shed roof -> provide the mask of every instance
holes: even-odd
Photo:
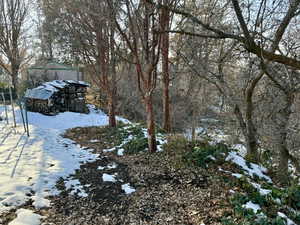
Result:
[[[68,65],[63,64],[53,61],[48,61],[46,62],[41,62],[36,64],[31,67],[28,68],[28,70],[57,70],[72,71],[76,71],[79,69]]]
[[[48,91],[50,90],[45,89],[40,86],[41,87],[39,87],[32,89],[28,89],[25,94],[25,98],[37,99],[46,100],[50,98],[54,93],[53,91]]]

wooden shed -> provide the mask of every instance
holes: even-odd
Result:
[[[45,62],[40,62],[28,68],[27,74],[28,76],[27,78],[30,83],[34,86],[48,81],[59,80],[70,80],[79,81],[84,80],[83,74],[78,67],[74,67],[55,62],[56,61],[43,61]]]

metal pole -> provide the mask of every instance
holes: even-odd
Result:
[[[14,123],[14,127],[16,127],[16,122],[15,113],[13,101],[12,91],[10,85],[9,87],[10,97],[12,109]]]
[[[25,133],[26,131],[26,127],[24,117],[22,103],[23,102],[19,101],[19,104],[21,115],[24,128]]]
[[[9,123],[8,116],[8,112],[6,104],[5,96],[3,92],[1,93],[2,95],[2,97],[4,105],[5,112],[6,116],[6,121],[8,125]]]
[[[29,131],[28,120],[28,116],[27,105],[26,98],[24,102],[25,105],[24,109],[25,107],[25,115],[26,127],[27,129],[26,128],[28,138],[29,136]]]

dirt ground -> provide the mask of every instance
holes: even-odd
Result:
[[[229,187],[224,180],[224,174],[219,173],[217,166],[208,169],[194,168],[174,168],[172,161],[166,153],[162,152],[153,154],[147,153],[119,156],[113,152],[103,152],[103,150],[114,146],[115,138],[103,128],[95,127],[88,128],[75,128],[68,131],[64,137],[74,140],[82,146],[91,149],[100,155],[98,160],[84,164],[71,176],[79,180],[88,196],[82,197],[72,194],[67,190],[63,178],[57,182],[57,188],[61,191],[60,195],[51,197],[51,208],[36,212],[46,217],[42,221],[42,225],[124,225],[128,224],[132,225],[155,224],[182,225],[221,224],[222,216],[232,214],[232,210],[229,204]],[[136,191],[127,195],[120,186],[125,183],[129,183]],[[116,182],[103,182],[102,174],[115,174]],[[14,212],[7,215],[5,225],[15,217]],[[99,142],[90,142],[95,139],[100,140]],[[33,209],[29,202],[27,207]],[[104,168],[99,171],[99,167]]]

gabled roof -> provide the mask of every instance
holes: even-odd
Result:
[[[28,68],[28,70],[63,70],[76,71],[79,69],[68,65],[63,64],[53,61],[44,61],[46,62],[41,62],[37,63],[34,65]]]

